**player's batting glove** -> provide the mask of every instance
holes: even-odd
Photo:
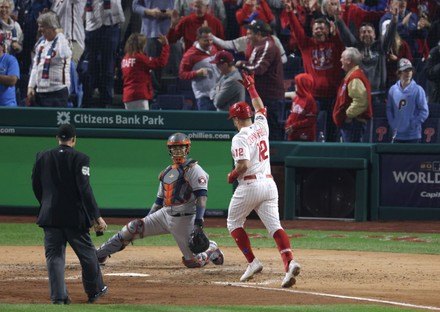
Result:
[[[235,169],[233,170],[229,173],[228,172],[227,180],[228,178],[228,183],[231,184],[237,179],[239,175],[238,174]]]
[[[244,70],[242,70],[242,76],[243,80],[239,80],[239,81],[248,91],[251,98],[251,99],[258,98],[259,98],[259,96],[255,88],[255,84],[254,75],[253,73],[249,74]]]
[[[253,73],[249,73],[249,74],[244,70],[242,70],[242,80],[239,80],[240,83],[247,89],[254,85],[255,84],[254,75]]]

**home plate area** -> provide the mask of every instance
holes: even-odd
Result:
[[[247,283],[238,282],[247,267],[242,253],[235,247],[221,248],[225,255],[225,264],[217,267],[211,263],[200,269],[187,269],[181,262],[181,255],[177,247],[157,247],[129,246],[121,252],[114,254],[102,268],[105,282],[109,288],[108,294],[99,300],[97,304],[158,304],[181,305],[278,305],[373,304],[394,305],[433,310],[440,310],[440,298],[437,292],[440,287],[440,266],[432,264],[439,263],[439,256],[406,254],[340,251],[306,250],[299,249],[294,251],[295,258],[301,265],[301,273],[297,278],[297,283],[292,288],[282,289],[280,285],[284,275],[283,265],[276,248],[258,248],[253,251],[264,266],[264,270]],[[0,246],[0,303],[50,303],[46,266],[43,246]],[[86,303],[87,298],[82,287],[81,270],[78,260],[72,250],[68,247],[66,259],[66,282],[73,304]]]

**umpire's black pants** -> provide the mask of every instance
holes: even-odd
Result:
[[[68,297],[68,293],[64,276],[66,243],[68,242],[79,259],[82,269],[82,279],[85,292],[90,296],[94,295],[103,289],[105,285],[103,281],[102,276],[95,249],[88,232],[83,233],[73,229],[50,227],[44,227],[45,252],[47,269],[49,278],[50,292],[51,302],[62,301]]]

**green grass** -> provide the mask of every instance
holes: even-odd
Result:
[[[386,312],[409,311],[421,311],[419,310],[405,309],[394,307],[389,307],[373,305],[338,305],[316,306],[227,306],[221,306],[217,307],[211,306],[182,306],[160,305],[82,305],[59,306],[47,305],[34,305],[24,304],[18,305],[0,304],[0,310],[3,312],[8,312],[12,311],[17,312],[23,311],[30,312],[43,312],[62,311],[81,312],[85,311],[102,312],[108,311],[129,312],[141,311],[174,312],[185,312],[189,311],[194,312],[222,312],[226,311],[243,312],[255,311],[262,312],[340,312],[361,312],[365,311],[372,312]]]
[[[372,232],[315,231],[297,230],[286,230],[287,234],[291,237],[292,246],[297,249],[342,250],[358,251],[403,253],[440,255],[440,234]],[[34,224],[9,224],[5,223],[0,225],[0,245],[13,246],[38,246],[43,245],[43,230]],[[253,245],[257,248],[276,248],[275,244],[273,239],[268,237],[267,231],[263,229],[248,229]],[[175,246],[175,242],[170,235],[158,235],[160,236],[149,237],[135,241],[134,244],[140,246]],[[226,229],[222,228],[206,228],[207,234],[221,246],[236,246]],[[122,226],[111,225],[102,237],[96,237],[92,235],[95,245],[100,245],[120,229]]]

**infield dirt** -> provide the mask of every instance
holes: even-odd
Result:
[[[162,304],[185,305],[288,305],[378,303],[374,301],[367,301],[341,298],[344,296],[389,301],[440,308],[440,256],[430,255],[312,250],[294,250],[294,256],[303,268],[295,286],[284,292],[280,287],[284,272],[278,252],[275,248],[262,248],[253,250],[264,265],[264,270],[248,283],[237,283],[246,266],[244,258],[236,247],[221,248],[225,255],[225,262],[223,266],[208,265],[201,269],[186,269],[181,263],[181,255],[177,247],[143,247],[134,245],[128,247],[123,251],[114,255],[103,269],[104,279],[109,288],[108,294],[99,300],[98,304]],[[0,303],[50,303],[43,247],[0,246]],[[332,230],[350,230],[365,231],[367,226],[374,231],[384,231],[383,226],[393,232],[439,232],[438,222],[424,222],[418,231],[414,221],[400,223],[401,231],[395,223],[359,223],[310,221],[298,222],[283,222],[283,227],[291,229],[300,228]],[[66,263],[66,280],[73,303],[86,303],[86,297],[82,288],[80,265],[72,250],[68,247]],[[208,227],[224,226],[224,220],[211,219],[206,222]],[[123,224],[129,219],[108,219],[108,224]],[[250,220],[247,227],[262,226],[258,221]],[[147,276],[117,276],[128,273],[139,273]],[[332,294],[342,297],[329,297],[322,294]],[[3,222],[14,222],[7,217]],[[291,245],[296,246],[294,237]],[[317,228],[320,223],[325,224]]]

